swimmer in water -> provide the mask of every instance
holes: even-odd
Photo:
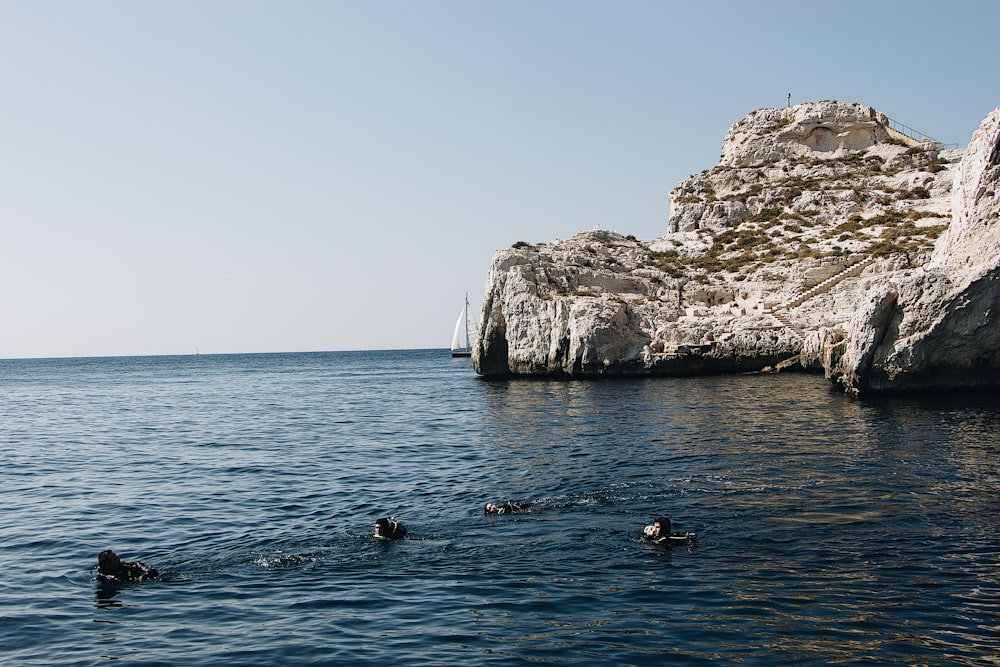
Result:
[[[660,516],[655,519],[653,524],[645,527],[643,540],[649,542],[656,544],[679,544],[695,537],[695,533],[689,533],[671,532],[671,523],[669,518],[665,516]]]
[[[138,561],[123,562],[113,550],[107,548],[98,555],[98,569],[97,578],[103,582],[118,583],[136,581],[144,581],[158,577],[158,571]]]
[[[517,503],[507,502],[502,504],[486,503],[484,510],[484,514],[510,514],[521,513],[529,511],[530,505],[526,503]]]
[[[374,533],[374,537],[381,539],[401,539],[406,535],[407,529],[393,518],[384,517],[379,519],[375,522]]]

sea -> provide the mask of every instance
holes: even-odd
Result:
[[[476,665],[1000,665],[1000,403],[996,396],[971,395],[855,400],[833,390],[821,376],[795,374],[587,381],[485,380],[446,350],[0,360],[0,664],[13,666]],[[95,579],[97,554],[107,547],[159,570],[154,581],[109,585]],[[669,548],[641,541],[643,527],[662,515],[693,537]],[[373,539],[373,523],[390,515],[409,528],[406,540]],[[530,504],[523,514],[485,516],[486,501]]]

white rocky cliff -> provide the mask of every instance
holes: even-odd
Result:
[[[827,351],[826,376],[853,393],[920,391],[944,389],[996,389],[1000,384],[1000,192],[1000,108],[983,121],[954,171],[953,214],[949,227],[938,240],[930,260],[915,271],[893,276],[859,296],[859,310],[847,325],[845,339]]]
[[[671,193],[672,212],[666,236],[647,242],[605,231],[583,232],[568,240],[540,244],[518,243],[497,253],[490,268],[478,342],[472,356],[476,371],[487,376],[513,375],[580,377],[730,373],[776,369],[825,369],[828,377],[852,393],[958,386],[999,386],[993,309],[1000,233],[997,222],[997,111],[988,118],[965,151],[949,151],[936,142],[918,142],[892,129],[886,116],[864,105],[821,102],[754,112],[728,130],[719,166],[688,178]]]

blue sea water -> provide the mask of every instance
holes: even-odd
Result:
[[[992,396],[854,401],[834,391],[819,377],[787,375],[594,381],[484,381],[445,350],[0,361],[0,545],[5,562],[0,579],[0,663],[7,665],[522,665],[997,665],[1000,661],[1000,406]],[[96,583],[96,554],[106,547],[160,569],[161,580],[114,587]],[[696,543],[668,550],[639,542],[642,527],[658,514],[669,514],[677,529],[698,532]],[[386,543],[370,537],[375,518],[392,514],[409,527],[411,539]],[[481,505],[490,500],[531,501],[531,513],[485,517]]]

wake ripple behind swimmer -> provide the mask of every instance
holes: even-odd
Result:
[[[530,512],[552,512],[562,510],[581,508],[597,504],[610,504],[622,499],[617,494],[607,491],[596,491],[587,493],[571,494],[563,494],[551,496],[544,496],[536,500],[532,500],[527,503],[530,507]]]
[[[253,563],[265,569],[286,568],[304,564],[317,562],[317,557],[310,555],[294,554],[274,556],[259,555],[254,559]]]

